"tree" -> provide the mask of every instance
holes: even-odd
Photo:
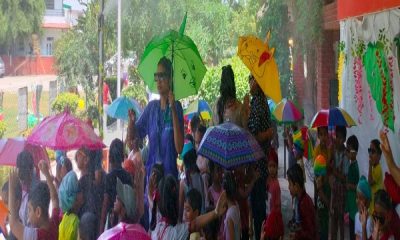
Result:
[[[0,46],[7,50],[9,54],[13,54],[13,50],[15,47],[17,40],[29,38],[33,34],[40,34],[41,26],[45,9],[45,4],[44,0],[26,1],[28,0],[2,0],[0,3],[0,20],[1,24],[0,33]]]

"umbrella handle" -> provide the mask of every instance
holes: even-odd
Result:
[[[171,86],[170,86],[173,93],[174,93],[174,80],[173,82],[174,74],[174,41],[172,41],[172,45],[171,58],[172,69],[171,74]]]

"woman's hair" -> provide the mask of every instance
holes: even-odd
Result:
[[[155,229],[157,222],[157,207],[159,200],[159,194],[158,189],[157,189],[157,193],[158,197],[157,196],[154,200],[153,198],[153,205],[151,214],[150,229],[151,230],[153,231]],[[158,186],[160,182],[164,177],[164,169],[162,163],[155,163],[152,168],[152,172],[154,172],[156,176],[156,180],[157,188],[159,187]]]
[[[185,168],[186,182],[187,186],[191,186],[191,173],[200,173],[200,171],[196,163],[197,158],[197,154],[195,149],[191,148],[193,149],[189,150],[185,155],[184,154],[183,161]]]
[[[386,210],[388,211],[392,210],[393,207],[392,202],[388,194],[385,190],[380,189],[380,190],[377,191],[374,196],[374,203],[382,207]]]
[[[170,80],[171,78],[171,76],[173,69],[171,60],[170,60],[164,56],[165,57],[163,57],[159,60],[158,65],[162,65],[164,67],[165,71],[165,72]]]
[[[124,148],[123,143],[120,139],[116,138],[111,143],[109,153],[109,162],[113,164],[120,165],[124,160]]]
[[[377,152],[380,156],[382,153],[382,151],[380,145],[381,144],[379,140],[378,139],[374,139],[371,141],[371,145],[372,143],[377,150]]]
[[[26,150],[23,150],[23,151],[19,153],[17,157],[16,164],[17,168],[23,168],[33,170],[34,166],[34,161],[32,156],[31,153]]]
[[[178,184],[174,176],[170,175],[168,175],[160,181],[158,188],[160,201],[159,204],[159,209],[162,216],[165,217],[170,225],[174,226],[177,224],[179,211],[178,204]]]
[[[219,119],[219,124],[223,123],[223,119],[225,107],[225,105],[229,100],[236,99],[236,90],[234,78],[234,74],[231,65],[227,65],[222,67],[221,81],[220,86],[220,98],[218,99],[217,106],[217,112]]]
[[[303,190],[304,188],[304,177],[302,169],[299,164],[295,163],[297,164],[295,164],[287,170],[287,174],[288,180],[295,184],[297,183]]]
[[[62,157],[62,162],[63,162],[62,166],[66,166],[65,167],[67,171],[68,172],[72,170],[73,169],[71,160],[67,157]]]
[[[193,132],[195,132],[198,128],[200,124],[200,118],[198,114],[194,114],[194,115],[190,121],[190,127]]]
[[[225,190],[227,198],[230,200],[234,200],[236,196],[237,189],[236,188],[237,186],[235,178],[232,172],[230,171],[225,171],[223,177],[223,189]]]

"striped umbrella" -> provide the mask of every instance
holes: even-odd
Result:
[[[303,116],[301,112],[300,112],[292,101],[285,99],[282,100],[282,101],[277,104],[274,111],[273,112],[273,116],[281,123],[291,123],[299,121],[303,119]]]
[[[314,128],[328,126],[328,127],[339,126],[351,127],[356,125],[355,121],[352,118],[344,109],[337,107],[332,107],[334,108],[327,109],[323,109],[316,113],[311,123],[311,128]]]

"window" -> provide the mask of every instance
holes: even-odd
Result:
[[[53,55],[53,51],[52,53],[53,48],[53,44],[54,38],[52,37],[47,37],[46,40],[46,55],[51,56]]]
[[[47,9],[54,9],[54,4],[55,6],[54,1],[56,0],[45,0],[46,8]]]

